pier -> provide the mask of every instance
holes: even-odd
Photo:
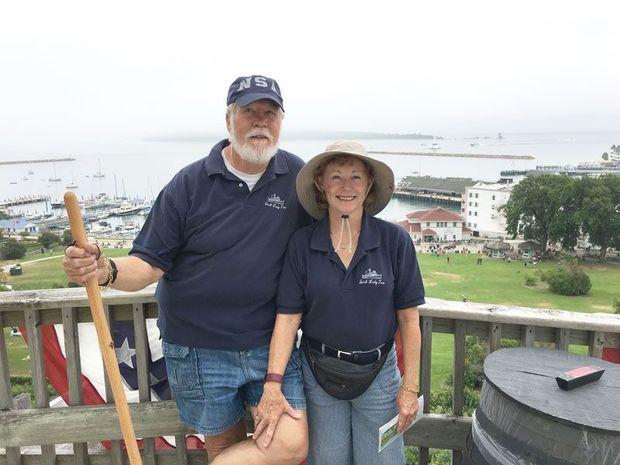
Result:
[[[445,195],[434,193],[415,191],[410,191],[398,189],[393,193],[393,197],[398,198],[414,199],[420,201],[436,204],[436,203],[449,205],[460,208],[462,203],[462,197],[459,195]]]
[[[50,163],[58,162],[75,161],[76,159],[72,157],[65,157],[61,158],[37,159],[4,161],[0,161],[0,165],[8,165],[27,164]]]
[[[0,208],[5,208],[15,206],[28,204],[49,201],[49,196],[41,195],[33,195],[29,196],[25,196],[12,199],[5,200],[0,202]]]
[[[497,154],[482,154],[460,153],[451,153],[429,152],[420,152],[398,151],[368,151],[368,153],[373,154],[398,155],[419,156],[437,157],[456,158],[466,158],[489,159],[521,160],[534,160],[535,157],[528,155],[519,155]]]

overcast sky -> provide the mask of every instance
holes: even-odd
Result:
[[[92,138],[135,138],[163,134],[213,132],[223,131],[226,91],[236,75],[265,74],[279,81],[287,112],[285,128],[300,130],[348,130],[434,134],[567,131],[620,131],[620,1],[607,1],[423,1],[339,1],[277,2],[259,1],[144,2],[127,0],[99,2],[27,1],[4,2],[0,10],[0,148],[19,149],[22,145]]]

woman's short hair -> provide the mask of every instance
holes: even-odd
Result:
[[[326,168],[332,162],[340,164],[343,164],[350,160],[356,159],[362,162],[367,173],[369,182],[371,183],[371,187],[364,201],[364,207],[371,203],[375,197],[374,172],[371,166],[364,160],[357,157],[345,154],[336,154],[323,159],[316,169],[315,168],[313,179],[314,179],[313,186],[316,202],[319,208],[327,210],[328,206],[325,194],[323,190],[319,188]]]

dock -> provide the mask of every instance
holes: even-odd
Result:
[[[462,196],[452,195],[444,195],[436,193],[431,193],[415,191],[410,191],[398,189],[393,193],[393,197],[397,198],[414,199],[422,202],[426,202],[434,204],[445,204],[460,208],[462,203]]]
[[[466,158],[489,159],[521,160],[534,160],[535,156],[527,155],[490,154],[453,153],[429,152],[392,151],[368,151],[368,153],[373,154],[396,155],[421,156],[453,158]]]
[[[64,158],[59,158],[37,159],[20,160],[4,161],[0,161],[0,165],[7,165],[28,164],[49,163],[62,162],[71,161],[75,161],[76,159],[72,157],[62,157]]]
[[[45,202],[50,200],[49,196],[41,195],[32,195],[30,196],[24,196],[12,199],[5,199],[4,201],[0,201],[0,208],[4,208],[41,202]]]

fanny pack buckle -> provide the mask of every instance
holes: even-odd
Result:
[[[340,358],[341,354],[346,354],[344,355],[352,356],[353,354],[352,352],[348,352],[339,350],[337,350],[337,358],[341,359]]]

